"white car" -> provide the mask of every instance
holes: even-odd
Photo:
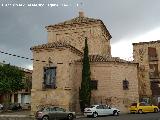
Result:
[[[120,112],[120,110],[116,108],[111,108],[110,106],[106,105],[93,105],[89,107],[84,109],[84,115],[88,117],[91,116],[95,118],[98,116],[109,115],[114,115],[118,116]]]

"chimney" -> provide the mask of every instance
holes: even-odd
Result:
[[[84,17],[84,12],[80,11],[79,13],[79,17]]]

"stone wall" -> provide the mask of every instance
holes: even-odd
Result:
[[[43,60],[47,61],[50,57],[50,59],[52,62],[51,66],[55,66],[56,68],[56,89],[43,89],[43,79],[44,75],[43,68],[49,65],[47,64],[49,63],[35,62],[34,61],[33,71],[33,75],[32,73],[33,78],[32,83],[31,99],[32,103],[31,108],[34,113],[39,107],[40,107],[44,105],[54,105],[61,106],[67,109],[73,104],[72,101],[72,93],[74,84],[72,80],[69,80],[72,78],[72,74],[71,70],[72,66],[71,66],[74,61],[74,60],[79,59],[80,59],[80,56],[78,56],[70,51],[69,49],[51,49],[53,50],[48,50],[34,51],[33,54],[34,58],[39,60]]]
[[[137,64],[127,64],[122,63],[118,64],[114,63],[112,66],[111,79],[111,96],[109,97],[116,97],[117,99],[117,103],[114,105],[120,108],[124,112],[128,112],[128,109],[131,103],[133,102],[137,102],[139,101],[138,84],[138,77]],[[128,89],[124,90],[123,87],[123,80],[127,80],[129,83]]]
[[[138,63],[139,63],[139,72],[140,88],[140,92],[139,90],[140,96],[145,97],[151,97],[152,93],[151,88],[150,90],[150,85],[149,70],[150,72],[149,64],[158,64],[158,70],[160,71],[160,43],[159,41],[150,41],[152,42],[147,42],[133,43],[133,53],[134,61]],[[158,61],[149,61],[148,51],[148,47],[155,47],[156,49],[157,57]]]
[[[128,112],[129,105],[133,102],[137,102],[139,101],[138,88],[137,66],[137,64],[120,63],[112,62],[108,62],[102,63],[94,62],[96,63],[91,63],[91,79],[94,80],[98,80],[98,89],[96,90],[92,90],[92,98],[91,103],[94,104],[99,104],[103,103],[104,104],[108,104],[115,107],[119,108],[122,112]],[[82,69],[80,64],[78,65],[77,63],[75,78],[75,85],[78,94],[78,90],[80,86],[81,80],[81,69]],[[127,90],[123,90],[123,80],[125,80],[125,79],[129,81],[129,89]],[[77,111],[79,108],[79,99],[77,94]]]
[[[81,51],[83,51],[84,45],[84,39],[87,35],[88,41],[89,50],[90,54],[97,54],[105,56],[106,55],[111,55],[110,49],[110,41],[109,36],[105,36],[107,35],[103,33],[103,30],[100,23],[99,24],[85,25],[82,27],[77,26],[75,27],[63,28],[56,30],[48,30],[48,43],[54,42],[57,41],[64,41],[70,44],[76,48]]]

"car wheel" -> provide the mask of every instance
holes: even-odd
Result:
[[[116,116],[120,115],[119,114],[119,112],[115,110],[114,112],[113,110],[113,115]]]
[[[44,116],[43,115],[42,120],[49,120],[49,117],[48,116]]]
[[[158,111],[158,109],[156,108],[154,108],[154,112],[157,113]]]
[[[95,111],[92,116],[94,117],[92,118],[96,118],[98,115],[97,111],[96,113]]]
[[[139,111],[138,109],[138,113],[141,114],[144,112],[140,109]]]
[[[74,116],[73,118],[73,114],[68,114],[67,119],[69,120],[73,120]]]

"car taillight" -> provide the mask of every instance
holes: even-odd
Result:
[[[37,112],[37,117],[41,117],[42,116],[42,112]]]

